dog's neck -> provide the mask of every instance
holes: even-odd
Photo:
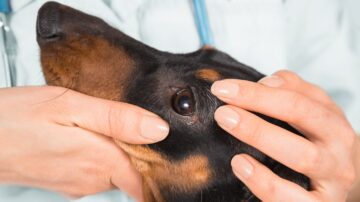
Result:
[[[144,198],[145,202],[201,202],[239,202],[239,200],[242,202],[258,202],[259,200],[242,184],[238,181],[234,181],[225,185],[217,185],[192,192],[180,192],[177,190],[173,190],[172,187],[159,188],[155,182],[150,178],[143,178],[143,188]]]

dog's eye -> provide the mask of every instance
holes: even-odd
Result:
[[[172,106],[175,111],[176,112],[181,115],[186,116],[192,115],[194,111],[195,106],[193,105],[195,104],[194,100],[193,95],[190,89],[182,89],[175,94],[172,99]]]

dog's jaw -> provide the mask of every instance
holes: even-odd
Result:
[[[165,192],[197,192],[205,188],[210,184],[213,177],[213,175],[209,165],[208,158],[203,155],[193,155],[181,160],[176,161],[170,160],[160,153],[150,149],[145,145],[133,145],[122,142],[118,140],[114,140],[117,144],[121,148],[128,154],[134,166],[141,174],[143,178],[143,185],[146,201],[149,202],[153,199],[157,202],[165,201],[162,193]]]

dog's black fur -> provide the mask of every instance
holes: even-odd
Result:
[[[264,75],[249,67],[238,62],[225,53],[214,49],[201,49],[195,52],[187,54],[175,54],[159,51],[145,45],[129,37],[97,18],[54,2],[45,4],[39,11],[37,25],[37,39],[41,49],[41,60],[47,84],[67,87],[83,93],[108,99],[131,103],[156,113],[170,124],[170,134],[164,141],[154,144],[143,146],[154,152],[163,155],[168,162],[180,162],[191,156],[197,155],[206,157],[208,163],[205,167],[211,171],[211,176],[205,184],[190,190],[185,190],[169,184],[165,186],[159,186],[161,200],[169,202],[193,202],[197,201],[216,202],[223,201],[227,202],[250,201],[259,201],[241,181],[236,178],[231,170],[230,161],[233,156],[240,153],[246,153],[254,157],[282,177],[309,189],[309,182],[308,178],[278,163],[252,147],[239,141],[220,128],[214,120],[213,115],[216,108],[224,104],[210,93],[210,86],[214,80],[214,75],[198,75],[200,70],[210,69],[217,79],[233,78],[257,82]],[[300,135],[297,131],[284,122],[261,115],[263,119]],[[158,201],[157,196],[145,197],[148,201]],[[188,182],[192,184],[190,176]]]

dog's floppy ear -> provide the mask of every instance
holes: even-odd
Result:
[[[232,66],[236,66],[240,64],[239,62],[229,55],[228,54],[216,49],[212,47],[209,47],[205,46],[201,49],[200,49],[202,54],[200,56],[200,60],[211,61],[219,63],[225,65]]]

